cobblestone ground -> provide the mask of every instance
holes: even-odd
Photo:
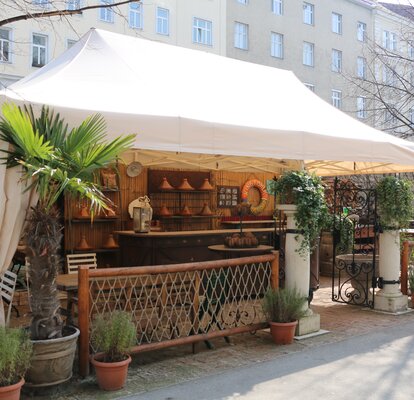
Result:
[[[251,365],[291,353],[298,352],[312,346],[322,346],[327,343],[338,342],[355,335],[362,335],[397,324],[403,324],[414,320],[414,313],[408,313],[398,316],[379,313],[359,307],[331,302],[331,294],[330,279],[321,279],[321,288],[316,292],[311,308],[321,316],[321,329],[331,331],[327,334],[299,341],[289,346],[276,346],[272,343],[269,332],[261,331],[254,334],[245,334],[232,336],[230,346],[222,339],[212,340],[215,350],[208,350],[203,343],[197,344],[195,355],[190,345],[182,346],[140,355],[135,355],[129,369],[128,381],[125,388],[117,392],[106,393],[99,390],[93,376],[83,379],[76,376],[67,384],[54,388],[31,393],[26,391],[22,398],[82,400],[97,399],[118,399],[131,394],[137,394],[204,376],[219,373],[228,369]]]

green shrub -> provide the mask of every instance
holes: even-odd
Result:
[[[331,219],[329,215],[324,193],[325,189],[321,179],[315,175],[311,175],[305,171],[287,171],[275,182],[274,187],[275,194],[277,194],[280,203],[293,203],[298,207],[294,217],[298,228],[303,236],[303,239],[298,250],[299,254],[306,256],[310,249],[312,250],[321,231],[325,227],[331,226]]]
[[[7,386],[18,383],[25,374],[30,365],[30,361],[32,353],[32,344],[27,333],[20,329],[13,329],[0,327],[0,387]]]
[[[411,218],[413,217],[413,201],[414,199],[411,182],[405,179],[400,179],[393,176],[387,176],[380,181],[376,187],[378,204],[378,212],[380,216],[381,227],[385,230],[403,228],[407,227]]]
[[[114,312],[98,316],[94,321],[92,331],[92,341],[97,350],[104,353],[104,362],[115,362],[125,360],[131,348],[136,342],[136,329],[134,323],[132,322],[130,314],[120,311],[114,311]]]
[[[280,322],[278,323],[292,322],[305,316],[304,306],[307,302],[307,298],[301,295],[296,288],[292,289],[285,288],[281,289],[269,289],[265,294],[262,303],[263,312],[269,322]]]

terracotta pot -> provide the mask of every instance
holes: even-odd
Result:
[[[181,190],[194,190],[194,189],[189,183],[187,178],[184,178],[182,181],[182,182],[178,188],[176,189]]]
[[[199,215],[204,216],[209,216],[213,215],[213,214],[207,203],[204,203],[204,205],[200,213],[199,214]]]
[[[184,205],[184,206],[180,213],[181,216],[190,216],[192,215],[187,205]]]
[[[275,344],[289,344],[293,343],[294,337],[295,332],[298,321],[292,321],[294,322],[283,323],[269,322],[270,327],[270,331]]]
[[[110,249],[117,248],[119,247],[115,241],[113,234],[109,234],[107,239],[105,243],[105,244],[101,247]]]
[[[168,181],[166,177],[163,177],[162,181],[158,188],[158,189],[163,190],[173,190],[174,188]]]
[[[127,359],[119,362],[108,363],[97,360],[95,357],[91,357],[91,362],[95,369],[97,378],[98,384],[101,389],[109,391],[118,390],[124,387],[127,377],[128,367],[131,361],[131,357],[129,355]]]
[[[86,239],[86,235],[82,235],[81,238],[81,239],[75,248],[77,250],[89,250],[93,248],[88,244]]]
[[[159,215],[161,216],[168,217],[166,216],[171,216],[172,214],[169,210],[165,204],[163,204],[159,212]]]
[[[20,396],[21,388],[25,382],[23,378],[17,383],[12,385],[1,387],[0,388],[0,400],[19,400]]]
[[[210,183],[208,178],[205,178],[203,183],[200,187],[199,190],[213,190],[213,187]]]
[[[80,209],[78,214],[78,218],[90,218],[89,210],[87,206],[83,205],[82,205]]]

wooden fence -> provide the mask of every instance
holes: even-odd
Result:
[[[261,300],[265,291],[271,287],[278,288],[279,264],[278,251],[273,254],[206,262],[157,266],[100,269],[90,270],[82,265],[79,269],[78,278],[78,318],[80,331],[79,354],[79,371],[82,376],[88,375],[90,351],[96,352],[90,341],[94,317],[99,314],[109,313],[115,310],[123,310],[131,313],[137,332],[136,346],[132,348],[132,353],[154,350],[176,345],[187,344],[208,340],[212,338],[263,329],[268,326],[264,318],[261,307]]]

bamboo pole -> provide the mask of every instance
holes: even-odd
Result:
[[[272,253],[275,257],[274,258],[271,262],[271,285],[272,289],[275,289],[279,287],[279,251],[272,251]]]
[[[78,270],[78,320],[80,332],[79,341],[79,372],[82,377],[85,377],[89,375],[89,268],[86,266],[80,266]]]

